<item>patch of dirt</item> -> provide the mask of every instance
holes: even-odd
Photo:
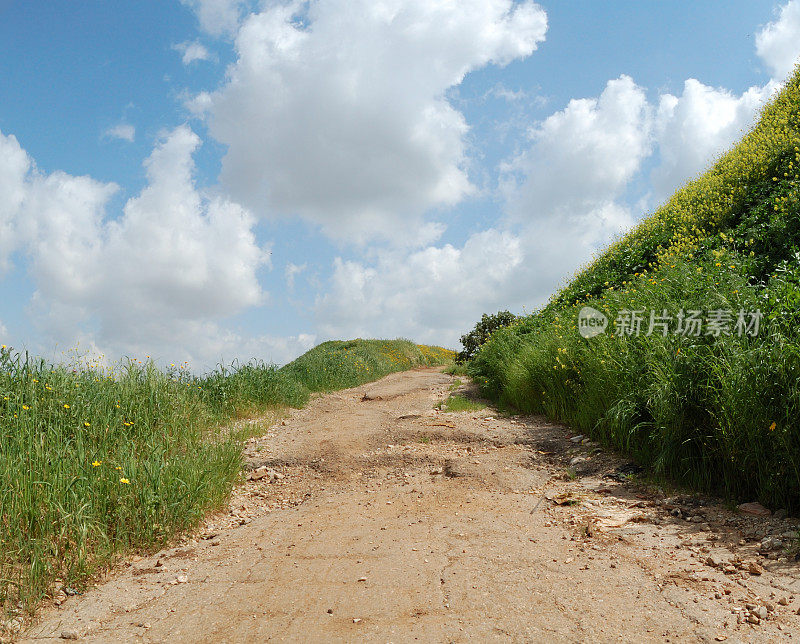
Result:
[[[258,642],[276,639],[301,642],[456,642],[477,641],[590,642],[777,641],[790,638],[800,625],[800,578],[795,560],[785,551],[795,520],[738,516],[708,498],[685,496],[670,498],[632,483],[636,466],[540,417],[502,416],[490,407],[477,412],[443,413],[433,407],[449,395],[453,378],[431,368],[391,375],[373,384],[319,397],[247,443],[244,475],[261,477],[236,487],[226,511],[208,519],[199,533],[176,548],[133,560],[81,597],[60,597],[25,634],[23,642],[59,641],[63,634],[88,642]],[[458,393],[475,395],[468,383]]]

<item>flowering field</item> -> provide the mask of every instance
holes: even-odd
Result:
[[[494,333],[468,367],[487,395],[524,410],[543,413],[634,455],[639,461],[686,484],[727,494],[730,498],[761,501],[775,507],[800,509],[800,114],[800,68],[762,113],[755,127],[703,175],[690,182],[625,237],[617,241],[561,289],[542,310]]]
[[[89,577],[124,552],[157,548],[179,533],[193,527],[209,511],[223,504],[240,472],[241,436],[222,429],[230,419],[281,407],[305,405],[311,391],[330,390],[360,384],[416,365],[452,363],[454,352],[404,341],[356,341],[345,343],[326,342],[283,368],[255,362],[217,370],[201,377],[193,376],[185,365],[162,370],[153,364],[130,360],[108,371],[95,366],[52,365],[5,348],[0,349],[0,608],[33,607],[59,578],[65,586],[80,589]]]

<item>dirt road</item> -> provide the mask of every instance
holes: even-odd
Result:
[[[796,521],[740,516],[699,497],[669,497],[626,481],[626,462],[538,417],[501,416],[490,410],[444,414],[433,407],[447,395],[455,379],[430,368],[393,375],[373,384],[318,398],[247,445],[248,467],[264,477],[238,486],[227,513],[212,517],[195,539],[151,557],[138,558],[81,597],[58,596],[23,641],[154,642],[461,642],[465,641],[586,642],[780,641],[800,637],[798,564],[782,549],[759,555],[776,544]]]

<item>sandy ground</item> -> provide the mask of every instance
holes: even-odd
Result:
[[[237,487],[228,512],[212,517],[195,537],[151,557],[135,558],[81,597],[56,596],[22,641],[153,642],[461,642],[465,641],[586,642],[781,641],[800,637],[798,563],[768,537],[786,540],[795,520],[743,516],[698,496],[673,496],[629,482],[626,461],[539,417],[501,416],[490,408],[478,412],[444,413],[434,409],[456,379],[432,368],[392,375],[372,384],[318,398],[246,445],[247,469],[271,468],[275,473]]]

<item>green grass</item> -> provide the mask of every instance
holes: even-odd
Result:
[[[473,401],[459,395],[452,395],[440,403],[438,408],[445,412],[453,412],[476,411],[484,409],[485,405]]]
[[[455,354],[451,351],[437,347],[415,344],[407,340],[358,340],[348,341],[330,341],[321,344],[281,369],[280,373],[302,383],[311,391],[330,391],[357,386],[377,379],[394,372],[406,370],[419,366],[448,364],[453,362]]]
[[[761,114],[760,120],[735,148],[721,157],[706,173],[688,184],[629,234],[614,243],[559,291],[543,309],[495,332],[467,368],[485,395],[502,403],[569,423],[577,430],[626,451],[643,464],[681,484],[713,491],[741,500],[757,499],[772,507],[800,508],[800,165],[800,69]],[[628,337],[614,334],[614,320],[621,310],[665,310],[674,316],[682,309],[749,311],[762,310],[764,317],[758,337],[731,335],[712,336],[644,335]],[[609,316],[609,332],[586,340],[577,331],[577,316],[583,306],[591,306]]]
[[[18,602],[31,611],[50,590],[55,579],[80,589],[92,576],[127,552],[157,549],[196,525],[206,513],[224,504],[240,472],[243,433],[229,430],[234,419],[306,404],[310,393],[352,386],[419,365],[446,364],[454,359],[453,352],[403,341],[359,341],[323,343],[283,368],[256,362],[220,368],[199,378],[184,368],[159,369],[153,364],[129,360],[108,371],[95,366],[52,365],[4,347],[0,350],[0,609],[17,608]]]

